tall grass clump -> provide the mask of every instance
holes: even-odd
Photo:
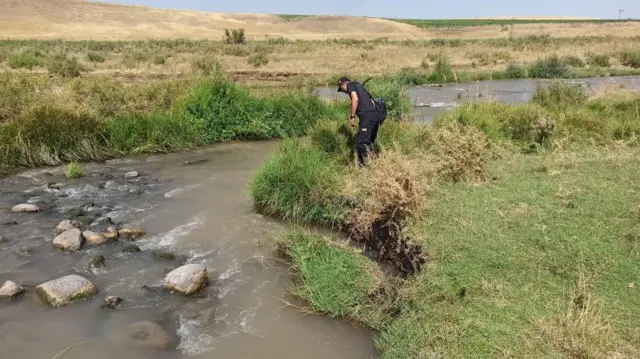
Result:
[[[579,85],[570,84],[561,81],[557,81],[547,86],[539,84],[532,98],[532,102],[548,108],[558,108],[577,107],[584,104],[588,97],[587,93],[583,86]]]
[[[588,57],[588,64],[592,66],[603,67],[607,67],[611,66],[610,59],[609,55],[603,54],[589,54]]]
[[[562,62],[566,64],[575,68],[581,68],[585,66],[585,62],[579,57],[574,55],[567,55],[562,58]]]
[[[245,30],[241,28],[242,29],[231,29],[233,30],[225,29],[224,32],[224,42],[228,44],[244,44],[246,40],[245,35]]]
[[[637,51],[626,51],[620,54],[619,58],[621,62],[624,66],[628,66],[634,68],[640,68],[640,50],[635,50]]]
[[[217,75],[222,73],[222,66],[218,60],[214,58],[202,56],[195,58],[192,62],[192,68],[194,72],[199,73],[205,75]]]
[[[91,51],[87,53],[87,61],[97,63],[104,63],[106,59],[105,60],[105,56],[101,53],[95,51]]]
[[[7,58],[7,62],[10,68],[17,69],[25,68],[31,70],[36,67],[42,66],[46,64],[46,56],[42,52],[35,50],[25,50],[27,51],[14,52],[10,53]]]
[[[269,61],[267,54],[263,52],[259,52],[257,53],[252,55],[247,59],[247,63],[257,68],[257,67],[261,67],[266,65],[270,62]]]
[[[76,162],[70,162],[65,168],[65,175],[67,179],[74,179],[82,177],[84,175],[84,171],[83,171],[81,166]]]
[[[59,55],[61,56],[56,56],[50,60],[47,66],[49,73],[55,75],[63,77],[71,78],[80,76],[82,71],[84,70],[83,67],[77,59],[76,57],[69,58],[63,55]]]
[[[570,68],[556,55],[551,56],[543,59],[538,59],[535,64],[531,66],[528,72],[530,77],[537,78],[566,78],[571,77],[572,73]]]
[[[251,183],[251,195],[255,207],[263,213],[294,221],[322,222],[330,224],[334,223],[344,216],[340,208],[332,204],[332,197],[338,193],[340,186],[340,178],[338,168],[329,154],[313,148],[305,146],[301,141],[290,139],[283,142],[273,156],[258,170]]]
[[[448,60],[444,57],[440,57],[437,61],[435,65],[433,70],[429,76],[429,80],[432,82],[454,82],[457,80],[454,72]]]
[[[504,73],[506,78],[511,79],[519,79],[526,78],[527,76],[527,72],[526,68],[518,64],[514,63],[510,63],[507,68],[506,68]]]

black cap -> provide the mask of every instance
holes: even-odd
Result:
[[[350,82],[351,80],[349,78],[345,77],[341,77],[338,81],[338,90],[336,91],[340,92],[342,91],[340,87],[344,82]]]

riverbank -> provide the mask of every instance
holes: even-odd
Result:
[[[467,104],[438,116],[433,126],[391,121],[383,125],[379,137],[382,156],[363,171],[353,169],[348,136],[337,123],[321,122],[310,130],[310,141],[287,140],[254,177],[251,194],[258,210],[299,223],[323,223],[345,232],[355,241],[369,247],[362,253],[338,241],[299,231],[282,234],[278,246],[291,262],[297,283],[292,292],[309,303],[305,310],[351,319],[379,330],[376,343],[382,358],[492,358],[499,357],[538,358],[637,357],[640,353],[638,332],[637,291],[640,253],[634,248],[639,227],[637,181],[640,96],[637,91],[610,90],[588,95],[579,87],[559,84],[537,90],[531,103],[516,106],[492,102]],[[369,256],[393,264],[402,276],[386,276]]]

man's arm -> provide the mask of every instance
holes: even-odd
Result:
[[[351,108],[350,119],[354,119],[356,115],[357,107],[358,107],[359,99],[357,93],[354,91],[353,90],[350,94],[351,100]]]

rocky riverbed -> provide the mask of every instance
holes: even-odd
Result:
[[[375,354],[369,332],[319,316],[304,316],[284,303],[294,303],[285,290],[289,283],[286,267],[276,260],[268,237],[279,225],[252,212],[247,194],[247,181],[260,163],[274,147],[276,143],[224,144],[188,153],[119,159],[100,164],[83,164],[86,176],[67,181],[61,168],[35,169],[0,181],[0,347],[8,357],[49,358],[73,344],[82,343],[70,351],[65,358],[111,358],[252,357],[271,358],[294,357],[319,358],[334,357],[367,358]]]

